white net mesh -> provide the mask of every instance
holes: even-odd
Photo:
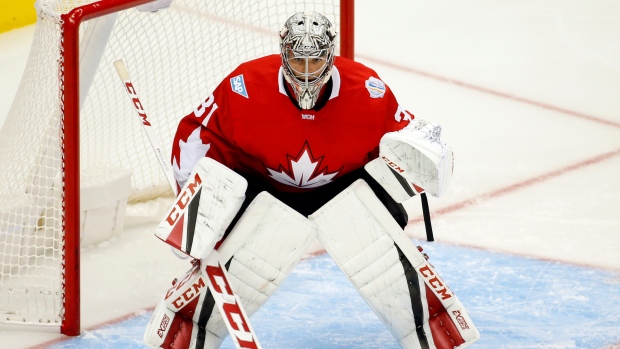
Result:
[[[262,1],[194,0],[175,0],[168,9],[145,13],[132,9],[85,23],[81,27],[81,84],[83,103],[80,118],[80,134],[81,170],[106,167],[121,167],[131,171],[132,191],[130,201],[141,201],[171,193],[142,127],[111,63],[120,58],[124,61],[155,131],[169,158],[174,131],[179,119],[195,108],[214,88],[220,80],[241,62],[267,54],[278,52],[278,32],[285,20],[295,12],[311,10],[323,13],[339,28],[339,1],[266,0]],[[59,325],[62,319],[63,275],[62,188],[62,166],[60,138],[61,129],[62,75],[59,71],[61,32],[60,16],[75,7],[96,1],[47,1],[41,1],[42,7],[28,63],[14,103],[0,133],[0,274],[0,323],[30,323]],[[104,28],[111,24],[115,25],[108,40]],[[64,90],[78,88],[74,86],[64,86]]]

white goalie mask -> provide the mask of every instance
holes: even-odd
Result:
[[[285,79],[291,84],[299,106],[303,109],[312,109],[316,104],[321,88],[330,78],[334,61],[335,47],[334,41],[336,34],[334,27],[326,17],[316,12],[299,12],[289,18],[280,32],[281,45],[281,56]]]

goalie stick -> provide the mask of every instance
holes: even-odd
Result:
[[[138,115],[143,126],[145,132],[154,151],[158,161],[175,196],[178,194],[177,186],[173,174],[171,167],[167,163],[162,150],[159,140],[153,131],[152,126],[148,118],[145,110],[130,79],[128,71],[122,60],[116,60],[113,64]]]
[[[207,285],[221,314],[226,326],[237,349],[260,349],[261,347],[238,296],[234,292],[231,287],[227,271],[220,263],[219,253],[214,249],[205,259],[201,260],[201,268],[207,275],[206,279]],[[113,64],[137,113],[162,169],[175,195],[178,194],[177,185],[171,168],[166,162],[157,137],[154,133],[143,106],[132,83],[127,69],[122,60],[117,60]]]

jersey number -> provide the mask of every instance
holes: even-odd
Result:
[[[394,117],[397,122],[399,122],[403,120],[407,121],[411,121],[412,119],[412,115],[399,105],[398,106],[398,107]]]
[[[206,127],[211,117],[218,107],[216,103],[214,103],[214,96],[212,93],[199,107],[194,110],[194,114],[196,118],[202,117],[207,110],[210,109],[209,113],[208,114],[202,122],[202,126]]]

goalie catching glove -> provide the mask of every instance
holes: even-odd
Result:
[[[197,259],[205,258],[214,248],[216,244],[222,237],[243,204],[247,183],[245,179],[225,166],[210,158],[205,157],[199,160],[179,194],[176,202],[168,212],[167,216],[158,226],[155,235],[168,244],[188,255]]]
[[[380,140],[380,158],[384,160],[386,164],[407,181],[422,188],[431,195],[439,197],[443,194],[449,185],[453,170],[453,155],[451,147],[440,141],[441,127],[436,124],[416,119],[403,129],[398,131],[386,133]],[[410,191],[405,183],[404,190]],[[394,198],[397,202],[402,202],[398,198]]]

